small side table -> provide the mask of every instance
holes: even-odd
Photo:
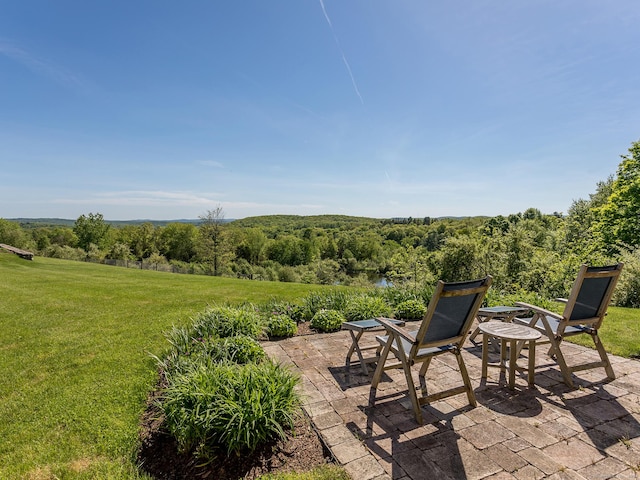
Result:
[[[345,364],[348,373],[351,365],[351,359],[354,353],[357,353],[358,360],[364,374],[368,376],[368,371],[367,364],[378,361],[378,355],[367,357],[363,357],[363,351],[366,351],[380,348],[379,344],[375,344],[363,346],[359,345],[359,341],[365,332],[381,331],[385,329],[375,318],[363,320],[343,323],[341,329],[349,331],[352,339],[352,343],[348,351]],[[401,320],[389,319],[390,321],[399,326],[404,326],[405,322]]]
[[[499,367],[503,372],[507,367],[506,363],[507,351],[507,343],[508,341],[509,359],[508,369],[509,371],[508,384],[509,388],[513,389],[515,385],[515,371],[519,368],[517,365],[517,358],[525,342],[528,342],[528,383],[531,387],[534,383],[535,355],[535,341],[541,337],[541,333],[532,328],[522,325],[493,320],[481,323],[479,328],[483,335],[482,366],[482,378],[487,378],[487,370],[488,366],[494,366]],[[500,340],[500,360],[499,364],[488,364],[488,352],[489,336]]]
[[[493,307],[488,307],[480,308],[477,313],[476,318],[479,324],[493,320],[500,320],[503,322],[511,322],[519,313],[524,313],[528,310],[524,307],[510,306],[495,306]],[[469,337],[472,342],[480,332],[479,326],[477,326]]]

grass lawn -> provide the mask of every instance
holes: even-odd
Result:
[[[629,358],[630,357],[640,358],[640,309],[625,308],[617,307],[609,307],[607,311],[608,313],[600,330],[599,335],[607,351],[616,355]],[[572,337],[568,337],[570,341],[586,346],[593,347],[593,342],[589,335],[579,335]]]
[[[0,440],[0,478],[139,478],[135,462],[138,422],[145,405],[146,395],[156,382],[156,368],[148,353],[161,354],[167,346],[163,333],[173,325],[187,322],[191,316],[213,303],[252,301],[259,302],[274,298],[299,299],[318,286],[270,282],[261,282],[136,270],[37,257],[30,262],[11,254],[0,254]]]

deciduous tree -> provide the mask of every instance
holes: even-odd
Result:
[[[595,230],[610,253],[617,253],[626,247],[631,248],[640,246],[640,141],[636,141],[629,149],[629,154],[621,156],[622,161],[618,167],[616,177],[611,185],[611,191],[606,201],[600,207],[594,207],[598,219]]]
[[[78,241],[78,246],[87,251],[89,250],[92,244],[100,248],[106,247],[110,225],[105,222],[102,214],[98,213],[90,213],[86,216],[82,214],[75,222],[73,229]]]
[[[215,276],[219,275],[224,252],[223,232],[225,215],[222,207],[219,204],[215,209],[209,210],[204,214],[198,217],[201,221],[200,230],[201,243],[200,244],[200,255],[202,259],[212,264],[213,272]]]

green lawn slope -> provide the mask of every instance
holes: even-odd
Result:
[[[161,354],[167,346],[163,335],[173,324],[181,324],[210,304],[247,301],[260,302],[276,297],[293,300],[304,296],[319,286],[251,281],[136,270],[37,257],[32,261],[23,260],[14,255],[2,253],[0,260],[0,478],[135,478],[139,476],[135,462],[139,418],[145,407],[145,399],[157,380],[155,365],[149,354]]]
[[[208,305],[219,303],[263,302],[275,297],[288,300],[300,299],[321,286],[172,274],[37,257],[31,262],[8,253],[0,253],[0,479],[26,478],[31,479],[134,479],[140,477],[135,460],[139,420],[149,391],[155,386],[158,375],[150,353],[160,355],[168,347],[163,335],[172,325],[183,324]],[[611,308],[601,333],[606,349],[624,356],[639,356],[640,309]]]

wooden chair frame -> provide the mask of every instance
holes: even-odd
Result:
[[[386,329],[388,335],[375,337],[383,348],[372,380],[369,403],[372,407],[375,403],[377,387],[385,370],[402,368],[406,379],[409,395],[417,422],[423,424],[421,406],[430,402],[466,392],[470,404],[475,408],[477,404],[465,364],[460,351],[493,278],[488,276],[483,279],[466,282],[447,283],[439,281],[426,313],[417,331],[411,331],[393,324],[389,319],[379,318],[378,320]],[[427,394],[425,375],[433,357],[447,353],[453,353],[456,357],[463,382],[462,386],[431,394]],[[451,299],[457,297],[464,303],[466,296],[467,305],[463,304],[463,310],[458,318],[442,317],[445,303],[442,299]],[[417,395],[410,367],[417,363],[422,363],[419,373],[421,388],[421,397]],[[451,325],[450,330],[455,330],[454,334],[449,333],[443,337],[432,334],[439,329],[438,323],[443,318]],[[397,360],[388,362],[388,357],[391,352]]]
[[[547,339],[536,343],[550,343],[550,348],[548,354],[557,361],[562,373],[565,383],[570,387],[574,386],[571,373],[604,366],[608,379],[615,379],[615,375],[607,354],[598,334],[605,316],[621,271],[623,264],[619,264],[601,267],[591,267],[585,264],[581,266],[568,299],[557,299],[566,303],[562,316],[547,310],[536,306],[517,301],[517,305],[527,308],[534,313],[532,318],[514,318],[514,322],[529,326],[541,332]],[[566,361],[561,349],[562,340],[567,336],[586,334],[590,335],[600,356],[600,361],[569,366]],[[585,300],[595,300],[592,304],[584,303]]]

